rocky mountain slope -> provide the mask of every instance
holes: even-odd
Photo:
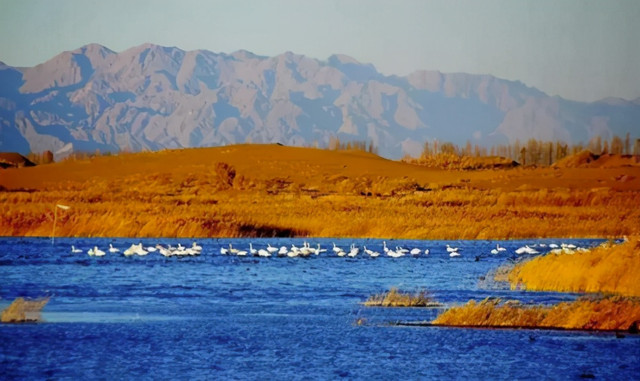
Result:
[[[156,150],[166,148],[213,146],[244,142],[326,146],[332,136],[344,141],[372,141],[383,156],[397,158],[405,154],[419,154],[425,139],[487,145],[531,138],[572,142],[586,141],[597,134],[606,137],[637,131],[640,118],[640,100],[607,99],[593,103],[580,103],[549,96],[534,88],[488,75],[446,74],[435,71],[417,71],[405,77],[382,75],[372,66],[342,55],[334,55],[323,61],[288,52],[274,57],[262,57],[243,50],[228,54],[203,50],[191,51],[146,44],[117,53],[95,43],[70,52],[64,52],[44,63],[31,68],[18,68],[0,64],[0,151],[35,152],[50,150],[61,156],[76,151]]]

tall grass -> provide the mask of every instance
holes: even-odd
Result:
[[[520,287],[532,290],[541,290],[584,292],[602,292],[633,296],[640,296],[640,237],[636,236],[619,245],[615,245],[607,243],[586,252],[563,253],[555,254],[551,253],[517,265],[510,272],[508,278],[514,288]]]
[[[612,297],[598,300],[585,298],[572,302],[565,302],[550,306],[532,306],[524,305],[514,301],[503,302],[498,299],[486,299],[480,302],[472,300],[462,306],[450,308],[435,319],[432,324],[437,325],[487,327],[512,327],[551,328],[593,330],[627,330],[632,328],[640,318],[640,302],[636,299],[631,299],[620,297]]]
[[[600,170],[549,170],[441,171],[379,159],[371,155],[285,147],[237,146],[205,150],[168,151],[96,158],[48,165],[45,172],[38,168],[0,173],[0,185],[6,189],[0,192],[0,234],[22,236],[49,236],[53,222],[53,205],[60,203],[71,206],[70,210],[58,214],[57,236],[148,236],[187,237],[252,236],[270,234],[281,235],[437,239],[501,239],[535,237],[616,237],[640,233],[640,187],[633,182],[619,183],[608,172],[604,181]],[[583,184],[602,185],[600,189],[583,189]]]
[[[393,287],[387,292],[370,296],[364,303],[365,306],[396,307],[425,307],[440,306],[441,304],[435,301],[426,290],[421,290],[415,293],[411,293],[399,291],[397,288]]]

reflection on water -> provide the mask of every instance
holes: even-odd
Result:
[[[96,245],[105,251],[112,244],[122,250],[139,241],[145,246],[192,245],[189,240],[145,239],[57,239],[54,246],[48,239],[0,239],[0,307],[6,306],[15,296],[53,296],[43,313],[44,324],[0,325],[0,360],[8,378],[103,378],[107,373],[110,378],[241,378],[332,379],[341,377],[386,379],[443,377],[507,379],[538,378],[573,378],[591,374],[597,377],[635,378],[639,372],[638,337],[615,338],[612,334],[525,330],[478,330],[389,326],[388,322],[432,320],[439,309],[365,308],[361,304],[368,296],[396,286],[404,290],[428,289],[436,299],[448,305],[494,296],[517,299],[527,303],[552,303],[577,297],[571,294],[512,292],[507,287],[480,279],[488,272],[517,255],[514,251],[527,243],[543,253],[554,240],[499,242],[508,251],[492,254],[496,241],[386,241],[390,247],[430,249],[430,255],[371,258],[362,251],[354,258],[337,256],[332,250],[332,241],[347,250],[351,244],[382,252],[382,240],[309,239],[311,245],[319,244],[328,251],[305,258],[220,255],[220,249],[229,245],[248,252],[250,241],[255,249],[295,245],[302,248],[303,239],[227,239],[197,240],[203,248],[200,256],[164,257],[157,253],[130,257],[109,253],[102,257],[89,257],[85,251]],[[564,240],[580,246],[591,247],[601,242],[596,240]],[[445,245],[459,247],[460,257],[450,258]],[[85,253],[71,253],[71,245],[83,249]],[[366,323],[360,327],[354,323],[360,319]]]

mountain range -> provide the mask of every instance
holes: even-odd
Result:
[[[0,151],[15,151],[23,154],[50,150],[60,157],[74,151],[105,152],[152,150],[171,148],[214,146],[245,142],[327,146],[332,136],[344,141],[372,141],[382,156],[391,158],[419,154],[425,141],[435,139],[463,145],[467,142],[485,146],[530,139],[558,140],[570,143],[586,142],[597,134],[606,138],[637,132],[640,126],[640,98],[630,101],[612,97],[588,104],[550,96],[521,82],[504,80],[490,75],[448,74],[435,71],[416,71],[407,76],[383,75],[370,64],[365,64],[345,55],[333,55],[324,61],[289,52],[273,57],[259,56],[243,50],[228,54],[203,50],[185,51],[178,48],[146,44],[118,53],[98,44],[90,44],[73,51],[64,52],[35,67],[12,67],[0,62]]]

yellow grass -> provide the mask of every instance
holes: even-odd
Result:
[[[0,315],[0,322],[5,323],[13,323],[34,322],[40,320],[40,312],[44,306],[48,303],[49,297],[31,301],[28,301],[20,297],[14,300],[6,309],[4,309]]]
[[[388,292],[371,296],[364,303],[365,306],[397,307],[422,307],[439,306],[440,304],[434,301],[429,295],[426,290],[421,290],[413,294],[400,291],[394,287]]]
[[[635,322],[640,321],[640,302],[635,299],[629,299],[621,297],[614,297],[599,300],[581,299],[574,302],[565,302],[550,306],[528,306],[512,301],[504,303],[497,299],[486,299],[478,303],[473,300],[462,306],[452,308],[444,312],[433,321],[433,325],[487,327],[514,327],[576,329],[585,330],[630,330],[637,329]]]
[[[372,154],[354,151],[331,151],[270,145],[240,145],[223,147],[125,154],[0,171],[0,233],[13,236],[47,236],[51,234],[55,203],[72,206],[68,211],[58,210],[56,236],[191,237],[247,236],[325,236],[434,239],[501,239],[535,237],[615,237],[640,233],[640,182],[626,180],[640,177],[640,168],[558,168],[449,171],[387,160]]]
[[[521,287],[531,290],[541,290],[583,292],[602,292],[633,296],[640,296],[640,237],[633,237],[623,244],[617,245],[606,244],[585,252],[576,252],[572,254],[548,254],[517,265],[511,271],[508,277],[512,287]]]

